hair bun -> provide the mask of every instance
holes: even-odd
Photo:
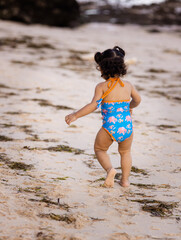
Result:
[[[100,63],[101,62],[103,58],[102,53],[98,52],[97,52],[94,57],[94,61],[95,59],[96,63]]]
[[[120,53],[118,54],[122,57],[126,56],[125,55],[125,51],[121,48],[118,46],[116,46],[112,49],[114,50]]]

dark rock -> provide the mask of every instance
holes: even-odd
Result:
[[[168,0],[160,4],[142,5],[135,6],[128,8],[121,6],[117,6],[106,4],[100,6],[92,3],[92,2],[80,5],[83,20],[86,22],[108,22],[121,24],[132,23],[130,24],[151,25],[181,25],[181,4],[180,0]]]
[[[0,18],[5,20],[9,20],[21,22],[28,24],[32,24],[37,23],[55,26],[68,26],[72,27],[76,26],[80,14],[79,7],[78,3],[74,0],[32,0],[0,0]]]

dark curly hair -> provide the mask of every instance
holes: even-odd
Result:
[[[125,51],[121,48],[117,46],[116,46],[112,49],[108,49],[101,53],[102,52],[97,52],[94,57],[95,62],[98,64],[98,69],[101,70],[102,74],[101,77],[105,78],[106,80],[110,78],[111,77],[119,76],[123,76],[127,73],[127,69],[125,64],[124,61]]]

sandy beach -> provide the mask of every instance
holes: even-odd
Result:
[[[181,48],[180,41],[181,33],[180,29],[150,26],[99,24],[94,23],[83,25],[75,29],[51,27],[38,25],[31,26],[5,21],[0,21],[0,103],[1,109],[0,132],[0,240],[7,240],[138,240],[142,239],[177,240],[181,239],[181,224],[180,147],[181,116],[180,111]],[[131,185],[128,189],[121,187],[118,183],[121,175],[120,160],[117,150],[117,144],[113,143],[109,151],[112,163],[118,172],[116,176],[114,188],[109,189],[102,187],[106,174],[95,158],[93,148],[94,140],[97,132],[101,126],[101,115],[99,110],[77,121],[69,126],[63,121],[66,115],[88,103],[92,98],[96,84],[101,81],[100,74],[96,69],[93,59],[95,51],[102,51],[117,45],[126,50],[126,59],[128,66],[128,73],[125,79],[131,82],[141,94],[142,102],[133,112],[134,135],[134,141],[132,149],[133,166],[130,178]]]

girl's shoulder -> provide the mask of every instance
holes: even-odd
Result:
[[[101,82],[96,85],[98,86],[104,86],[106,83],[106,81],[102,82]]]
[[[124,80],[123,82],[125,86],[129,87],[130,88],[134,87],[133,86],[130,82],[126,80],[127,81]]]
[[[106,85],[106,82],[101,82],[97,84],[96,87],[98,89],[104,89]]]

